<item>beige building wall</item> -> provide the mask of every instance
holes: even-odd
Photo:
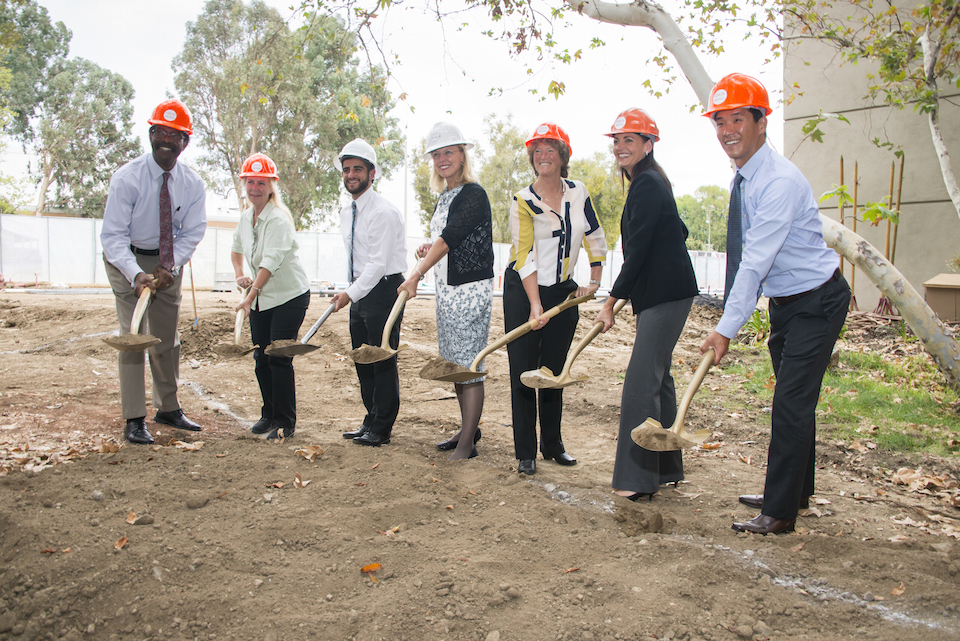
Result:
[[[785,108],[784,155],[791,159],[807,177],[818,197],[840,183],[841,156],[844,163],[844,182],[852,193],[854,182],[854,164],[859,168],[858,199],[861,204],[878,201],[889,194],[891,163],[895,163],[899,180],[899,162],[892,150],[879,148],[871,141],[889,142],[905,154],[901,201],[901,216],[896,246],[895,265],[922,295],[924,282],[938,274],[950,271],[946,261],[960,253],[960,219],[947,194],[931,138],[927,117],[911,109],[895,110],[866,98],[868,65],[842,63],[835,49],[812,41],[792,41],[785,47],[784,68],[784,97],[797,96]],[[956,170],[960,169],[960,92],[950,86],[941,103],[941,127]],[[816,116],[820,110],[843,114],[851,124],[831,120],[819,126],[825,134],[823,144],[803,139],[802,126]],[[855,277],[855,296],[860,309],[872,311],[881,297],[875,287],[859,270]],[[885,246],[886,224],[875,227],[859,221],[856,231],[882,252]],[[822,213],[835,219],[840,218],[835,199],[821,206]],[[851,208],[844,210],[844,224],[852,228]],[[851,265],[845,262],[844,275],[850,280]],[[898,186],[894,183],[894,206]]]

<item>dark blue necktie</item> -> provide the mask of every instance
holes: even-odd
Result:
[[[354,274],[354,262],[353,258],[354,248],[354,238],[356,225],[357,211],[356,201],[351,203],[352,211],[352,220],[351,227],[350,244],[348,256],[348,280],[351,284],[355,281]]]
[[[727,301],[742,258],[742,248],[743,244],[742,231],[741,193],[740,186],[744,177],[737,172],[730,198],[726,243],[726,269],[724,289],[724,308]]]

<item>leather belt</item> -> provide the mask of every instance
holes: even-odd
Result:
[[[136,254],[144,255],[149,256],[159,256],[160,252],[159,248],[157,249],[144,249],[140,248],[130,245],[130,249]]]
[[[822,284],[814,288],[804,292],[784,297],[771,297],[770,300],[778,306],[793,302],[803,298],[814,292],[819,290],[828,285],[839,280],[842,276],[842,275],[838,267],[829,279]]]

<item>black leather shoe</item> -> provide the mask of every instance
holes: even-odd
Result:
[[[359,437],[363,435],[369,431],[369,427],[365,425],[361,425],[361,426],[358,430],[352,431],[343,432],[341,436],[345,439],[353,439]]]
[[[517,468],[519,473],[528,475],[532,475],[536,473],[536,461],[533,459],[520,459]]]
[[[265,434],[276,429],[272,419],[261,417],[251,428],[251,432],[258,435]]]
[[[385,436],[368,430],[361,435],[353,439],[353,442],[358,444],[370,446],[378,446],[390,443],[390,439],[389,435]]]
[[[154,418],[153,422],[172,426],[178,429],[197,432],[201,431],[201,426],[187,418],[181,408],[174,411],[158,411]]]
[[[635,492],[630,495],[625,495],[627,496],[619,495],[633,502],[638,502],[642,500],[652,501],[653,495],[652,493],[645,493]]]
[[[732,524],[732,529],[741,532],[747,532],[765,535],[768,534],[777,534],[783,532],[790,532],[794,531],[795,525],[795,519],[778,519],[762,514],[760,514],[749,521]]]
[[[281,434],[284,439],[292,438],[295,432],[295,427],[284,427],[274,426],[274,429],[266,436],[266,440],[272,440],[280,438]]]
[[[124,430],[124,436],[127,441],[136,444],[154,444],[154,439],[145,426],[145,417],[138,417],[140,418],[127,419]]]
[[[577,460],[570,455],[564,451],[555,456],[551,457],[556,462],[561,465],[566,466],[573,466],[577,464]]]
[[[763,494],[759,495],[740,495],[738,499],[740,503],[756,509],[761,509],[763,504]],[[809,496],[800,497],[799,509],[809,509]]]
[[[459,441],[459,437],[456,439],[449,439],[436,444],[436,448],[440,451],[449,451],[455,449]],[[475,433],[473,441],[475,445],[481,438],[481,430],[478,428]]]

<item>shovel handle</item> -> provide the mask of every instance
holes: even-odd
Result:
[[[704,354],[698,367],[693,376],[690,383],[685,391],[678,409],[677,418],[675,425],[681,425],[684,419],[689,406],[693,398],[703,381],[709,368],[715,363],[715,350],[710,347]]]
[[[301,340],[300,343],[306,345],[315,334],[321,326],[335,309],[336,304],[334,301],[308,331]]]
[[[399,295],[391,311],[383,330],[381,345],[382,349],[393,351],[389,344],[389,339],[393,326],[402,310],[409,294],[405,289]]]
[[[151,290],[147,287],[143,287],[132,316],[130,328],[130,333],[139,334],[140,327],[143,317],[148,305],[151,294]]]
[[[562,378],[564,374],[568,374],[573,362],[587,345],[599,334],[603,327],[603,322],[597,322],[591,329],[578,343],[571,351],[568,356],[559,378]],[[624,307],[629,299],[620,299],[615,305],[613,309],[613,315],[616,316]]]
[[[236,345],[239,345],[241,336],[244,317],[244,309],[237,310],[234,332],[234,341]],[[241,301],[245,299],[248,292],[249,292],[249,288],[247,289],[241,289]]]
[[[480,363],[486,356],[507,344],[533,330],[539,325],[539,319],[535,319],[519,326],[499,339],[490,344],[476,356],[470,367],[471,371],[476,371]],[[568,309],[581,303],[586,302],[594,298],[593,293],[577,298],[573,292],[560,304],[548,310],[541,315],[540,319],[546,318],[549,319]]]

